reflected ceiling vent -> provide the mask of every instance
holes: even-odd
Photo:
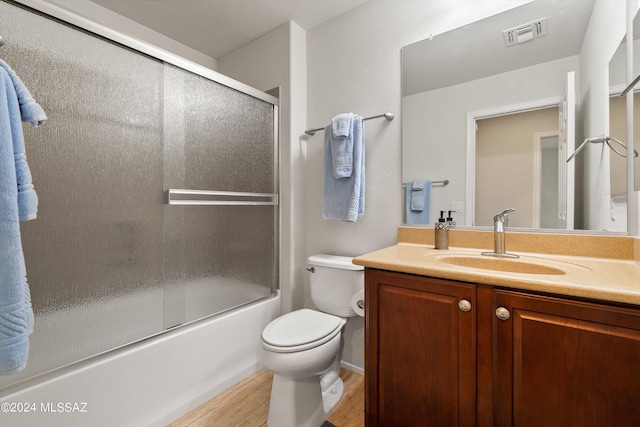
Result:
[[[547,35],[547,18],[542,18],[535,21],[525,24],[503,31],[503,37],[507,47],[511,46],[515,44],[521,43],[540,37]]]

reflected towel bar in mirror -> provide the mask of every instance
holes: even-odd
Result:
[[[587,143],[602,143],[607,145],[612,151],[621,156],[626,158],[626,154],[624,154],[615,149],[610,143],[611,141],[615,142],[621,146],[627,151],[627,146],[620,141],[614,138],[607,136],[601,136],[599,137],[586,138],[583,142],[567,160],[567,164],[571,160],[585,147]],[[634,157],[638,157],[638,152],[634,148]]]
[[[622,97],[626,96],[626,95],[629,91],[633,89],[640,80],[640,75],[637,75],[634,80],[621,92],[619,96]]]
[[[435,186],[442,187],[446,186],[448,185],[450,181],[447,179],[444,180],[434,181],[431,182],[433,188]],[[402,186],[404,187],[407,185],[403,183]]]

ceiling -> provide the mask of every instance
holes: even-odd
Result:
[[[304,29],[308,30],[347,12],[365,3],[370,0],[91,0],[95,3],[160,33],[213,58],[218,59],[289,21],[294,21]]]
[[[402,52],[403,70],[403,96],[447,86],[578,54],[587,28],[595,0],[537,0],[532,2],[462,27],[413,44],[404,48]],[[547,35],[518,45],[506,47],[501,31],[545,17],[547,18]]]

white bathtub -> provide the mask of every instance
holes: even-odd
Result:
[[[4,397],[0,401],[0,424],[21,427],[47,426],[52,427],[125,427],[164,426],[261,368],[258,353],[261,333],[265,325],[280,314],[280,297],[276,296],[173,331],[137,344],[58,376]]]

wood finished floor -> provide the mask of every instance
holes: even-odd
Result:
[[[170,427],[258,427],[267,426],[267,421],[273,373],[262,370],[250,376],[231,388],[220,394],[172,423]],[[345,391],[342,399],[338,406],[328,419],[332,423],[338,427],[364,427],[364,376],[342,368],[340,375],[345,383]]]

